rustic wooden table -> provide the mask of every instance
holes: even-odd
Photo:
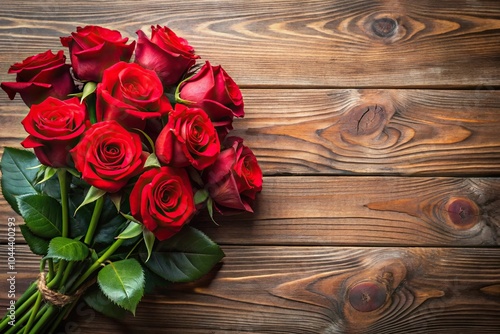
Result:
[[[67,35],[77,27],[92,24],[114,28],[135,39],[135,31],[154,24],[167,25],[189,41],[203,58],[224,66],[242,88],[246,104],[246,118],[235,122],[235,127],[256,154],[265,174],[264,187],[255,214],[221,221],[219,228],[208,222],[195,223],[223,247],[227,257],[210,276],[196,284],[178,285],[145,297],[135,316],[121,321],[107,319],[81,303],[60,332],[72,333],[415,333],[500,333],[500,83],[500,2],[496,0],[447,0],[437,1],[385,0],[288,1],[284,0],[166,1],[3,1],[0,10],[0,81],[11,81],[6,69],[12,64],[40,51],[62,49],[57,37]],[[25,135],[20,122],[28,111],[19,98],[13,103],[0,93],[0,138],[3,146],[19,147]],[[0,304],[3,311],[7,304],[7,277],[6,224],[9,216],[21,222],[2,198],[0,205]],[[31,254],[18,231],[16,255],[18,292],[36,278],[39,259]]]

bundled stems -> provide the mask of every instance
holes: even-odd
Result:
[[[75,302],[70,302],[72,304],[61,307],[56,306],[49,303],[44,303],[44,297],[41,291],[38,290],[37,282],[33,282],[30,286],[15,304],[15,325],[7,328],[11,319],[7,315],[0,323],[0,332],[12,334],[19,333],[34,334],[49,330],[49,332],[55,331],[60,323],[69,313],[73,307]],[[66,286],[76,264],[74,261],[67,261],[61,260],[56,265],[51,258],[41,260],[40,267],[41,275],[48,266],[47,282],[46,287],[51,290],[59,291],[64,293],[68,292],[73,294],[79,290],[85,283],[101,266],[123,243],[125,239],[117,239],[83,274],[77,281],[69,286]],[[66,169],[59,169],[57,172],[59,182],[61,197],[62,221],[61,236],[67,238],[69,235],[68,175]],[[88,247],[92,246],[94,235],[97,228],[104,204],[104,195],[96,200],[93,212],[89,226],[84,238],[84,242]]]

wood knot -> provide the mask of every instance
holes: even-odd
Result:
[[[388,292],[386,286],[378,282],[374,281],[366,281],[355,284],[348,292],[348,299],[351,306],[356,310],[360,312],[369,312],[374,311],[380,308],[384,305],[386,301],[388,296]]]
[[[381,18],[379,18],[374,20],[371,26],[372,30],[374,33],[376,35],[383,38],[387,38],[392,37],[395,33],[398,25],[397,21],[391,18],[385,17]]]
[[[462,198],[452,197],[447,203],[445,207],[448,214],[449,220],[454,227],[460,229],[468,229],[476,225],[479,221],[479,216],[480,212],[479,208],[474,201],[467,198]]]
[[[386,114],[385,110],[382,106],[377,104],[378,105],[360,106],[354,109],[349,115],[351,127],[349,132],[353,135],[360,136],[366,136],[378,131],[385,126],[386,120]]]

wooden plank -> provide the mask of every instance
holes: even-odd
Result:
[[[216,226],[206,215],[194,219],[200,223],[194,224],[220,244],[253,245],[341,245],[452,246],[492,246],[500,244],[500,178],[442,178],[368,177],[265,177],[264,189],[258,198],[254,215],[215,217],[221,226]],[[0,208],[0,221],[5,221],[13,214],[6,204]],[[6,224],[0,224],[0,242],[7,239]],[[18,231],[18,242],[22,242],[22,236]],[[23,221],[17,220],[18,226]]]
[[[241,217],[236,216],[218,219],[220,226],[216,226],[207,219],[199,226],[214,239],[221,244],[310,245],[377,245],[476,246],[499,245],[500,239],[500,179],[421,178],[331,177],[281,177],[277,178],[266,178],[264,184],[265,188],[257,203],[255,214]]]
[[[469,91],[449,90],[362,90],[346,89],[324,90],[277,90],[245,89],[246,117],[234,121],[235,134],[242,136],[258,157],[265,174],[349,174],[474,176],[499,175],[500,167],[500,91],[486,89]],[[20,123],[27,113],[27,108],[18,100],[9,102],[4,94],[0,94],[0,121],[3,125],[0,129],[0,139],[3,145],[19,147],[26,134]]]
[[[291,173],[367,174],[440,175],[498,175],[500,168],[500,92],[491,90],[462,91],[410,90],[349,90],[294,90],[276,91],[248,90],[244,91],[248,107],[247,119],[239,122],[236,127],[256,153],[266,173]]]
[[[497,0],[468,1],[464,0],[422,1],[402,0],[340,0],[334,1],[312,0],[298,2],[285,0],[263,0],[259,1],[231,0],[218,1],[202,0],[166,3],[162,0],[147,1],[138,6],[136,1],[108,1],[97,4],[90,2],[63,2],[52,0],[37,2],[7,0],[2,2],[0,41],[0,68],[6,69],[12,63],[48,49],[61,49],[58,37],[67,35],[77,27],[89,24],[101,25],[122,31],[126,36],[134,38],[136,30],[149,28],[150,24],[168,25],[191,43],[203,58],[223,65],[239,83],[246,86],[385,87],[474,87],[483,85],[498,86],[500,82],[499,54],[500,50],[500,6]],[[7,81],[6,70],[1,70],[0,81]]]
[[[226,256],[220,269],[211,278],[194,284],[178,285],[146,297],[139,307],[135,318],[130,316],[121,321],[112,320],[101,316],[82,304],[69,322],[82,333],[166,332],[173,333],[224,333],[240,332],[263,333],[361,333],[365,334],[420,333],[497,333],[500,326],[500,253],[494,249],[419,248],[349,248],[321,247],[265,247],[225,246]],[[19,247],[17,256],[19,277],[16,281],[19,292],[32,279],[36,277],[36,266],[26,259],[31,257],[24,247]],[[5,290],[5,271],[1,270],[0,277],[2,283],[0,304],[3,309],[7,302]],[[0,263],[5,264],[6,249],[1,246]]]

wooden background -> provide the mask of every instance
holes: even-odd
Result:
[[[93,24],[114,28],[135,39],[135,31],[157,24],[166,25],[190,41],[202,58],[223,66],[241,87],[246,103],[246,119],[235,121],[235,127],[256,154],[265,174],[264,187],[255,214],[221,221],[219,228],[206,221],[195,223],[222,246],[227,256],[210,276],[196,284],[176,285],[146,297],[134,316],[121,321],[109,320],[81,304],[61,332],[72,333],[419,333],[500,333],[500,46],[500,2],[496,0],[386,0],[327,0],[125,1],[3,1],[0,8],[0,81],[12,81],[6,70],[13,63],[48,49],[61,50],[58,37],[68,35],[78,26]],[[18,98],[13,103],[0,93],[0,138],[3,146],[18,146],[25,135],[20,122],[28,110]],[[18,232],[17,263],[17,288],[20,292],[37,275],[38,259],[31,255]],[[7,306],[6,279],[6,221],[15,215],[3,199],[0,203],[0,308]]]

